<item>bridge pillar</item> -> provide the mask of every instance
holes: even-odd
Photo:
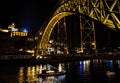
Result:
[[[80,15],[80,32],[81,46],[80,44],[81,48],[81,53],[96,53],[97,52],[96,47],[96,42],[95,33],[94,22],[91,20],[87,18]]]

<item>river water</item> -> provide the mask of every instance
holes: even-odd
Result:
[[[44,63],[28,65],[22,64],[24,65],[1,65],[0,68],[0,83],[119,83],[120,81],[120,60],[108,60],[94,59],[92,60],[85,60],[70,62],[56,63],[58,62],[52,63]],[[45,68],[53,68],[55,71],[55,69],[59,71],[65,70],[66,72],[66,74],[64,75],[58,76],[42,77],[37,77],[37,74],[40,74],[43,69],[47,69]],[[114,76],[110,77],[109,78],[106,74],[107,71],[110,71],[115,73]]]

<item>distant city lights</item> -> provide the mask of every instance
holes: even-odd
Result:
[[[23,32],[28,32],[28,30],[27,29],[23,29]]]

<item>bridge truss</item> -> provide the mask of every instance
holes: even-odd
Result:
[[[46,48],[47,50],[49,40],[52,32],[56,24],[62,19],[68,16],[73,15],[79,15],[80,23],[80,36],[81,44],[80,51],[85,53],[86,49],[89,50],[92,48],[95,52],[97,52],[96,47],[95,29],[95,27],[94,20],[99,22],[116,31],[119,29],[120,29],[120,22],[118,17],[120,16],[120,1],[118,0],[59,0],[58,4],[57,4],[56,8],[50,17],[47,21],[41,28],[38,32],[36,36],[38,41],[37,46],[36,54],[46,54]]]

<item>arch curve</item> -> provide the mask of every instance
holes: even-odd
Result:
[[[49,39],[54,27],[55,27],[56,23],[64,17],[71,15],[76,14],[75,12],[62,12],[56,15],[50,20],[45,29],[40,42],[37,46],[39,47],[36,47],[40,50],[44,51],[47,47],[47,45],[49,41]]]

